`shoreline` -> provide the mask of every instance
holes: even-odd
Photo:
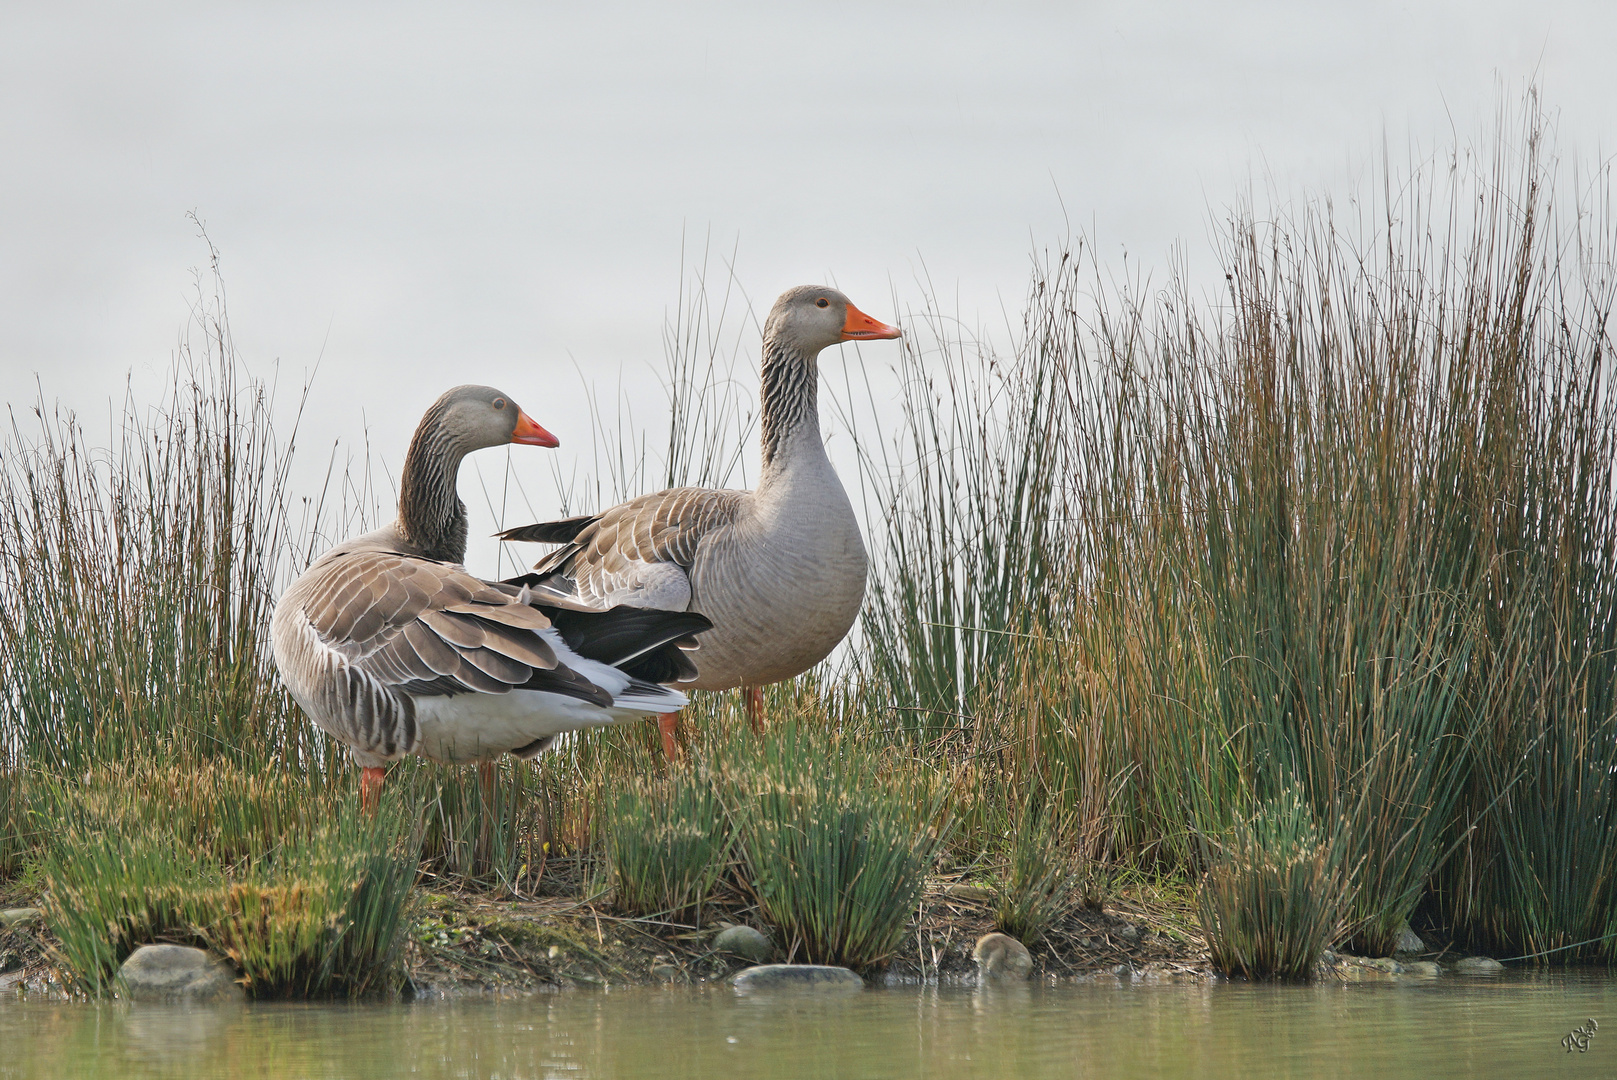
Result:
[[[754,963],[716,950],[711,942],[724,929],[733,925],[762,926],[748,918],[751,908],[717,904],[701,927],[619,915],[601,901],[576,892],[517,899],[476,892],[417,886],[401,950],[402,979],[399,990],[366,998],[446,999],[632,985],[698,985],[722,982]],[[1075,908],[1030,949],[1035,964],[1028,982],[1049,983],[1116,977],[1204,981],[1214,978],[1206,942],[1175,927],[1184,913],[1124,896],[1101,909]],[[994,930],[986,888],[941,879],[930,883],[900,949],[883,968],[861,973],[871,985],[967,985],[979,979],[971,953],[978,938]],[[0,969],[0,996],[69,1000],[52,960],[53,937],[42,920],[0,931]],[[16,906],[32,903],[28,897],[13,895],[9,902]],[[790,959],[777,947],[773,963]]]

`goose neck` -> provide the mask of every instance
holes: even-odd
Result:
[[[815,356],[773,340],[765,340],[761,394],[762,482],[783,471],[797,457],[816,448],[823,457],[817,406],[817,365]]]
[[[406,539],[426,557],[457,563],[464,562],[468,532],[466,509],[457,492],[458,471],[465,454],[434,409],[424,417],[410,445],[401,477],[398,526]]]

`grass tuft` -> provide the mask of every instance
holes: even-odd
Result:
[[[615,908],[632,916],[654,916],[700,925],[702,907],[710,899],[729,862],[731,841],[728,815],[706,770],[690,771],[680,769],[663,776],[633,780],[609,802],[604,825],[612,899]]]
[[[1203,932],[1210,945],[1214,969],[1224,973],[1254,979],[1302,980],[1310,978],[1323,952],[1341,929],[1344,881],[1331,852],[1301,798],[1291,795],[1280,797],[1251,821],[1237,828],[1227,851],[1207,872],[1198,891],[1198,905]]]

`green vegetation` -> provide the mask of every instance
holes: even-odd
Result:
[[[752,888],[766,920],[779,930],[785,951],[814,963],[840,964],[858,969],[878,967],[891,956],[915,912],[927,872],[949,829],[941,789],[919,789],[911,776],[900,786],[880,776],[875,756],[854,742],[789,722],[758,738],[732,767],[741,843]]]
[[[1203,878],[1198,895],[1200,917],[1211,946],[1215,969],[1251,978],[1309,979],[1323,952],[1341,930],[1344,880],[1333,853],[1313,822],[1311,810],[1294,796],[1282,796],[1235,830],[1232,840]]]
[[[1081,243],[1041,259],[1015,339],[997,354],[932,306],[905,316],[897,428],[857,421],[851,384],[839,406],[857,444],[873,570],[861,631],[842,662],[768,691],[766,737],[750,736],[733,695],[699,695],[685,715],[687,756],[666,764],[651,726],[581,733],[530,765],[503,763],[491,793],[468,771],[409,762],[389,780],[399,819],[368,833],[353,816],[354,769],[286,700],[266,659],[266,617],[281,583],[375,503],[362,481],[305,505],[285,491],[291,440],[276,437],[264,387],[240,382],[223,312],[206,304],[168,401],[149,414],[128,404],[110,450],[47,410],[7,441],[0,502],[0,876],[40,870],[67,963],[91,992],[132,944],[159,933],[227,948],[263,994],[382,985],[404,865],[458,887],[531,894],[556,854],[603,856],[621,909],[696,921],[704,904],[750,896],[796,957],[878,966],[903,934],[932,868],[990,879],[1000,925],[1035,942],[1118,873],[1196,896],[1217,965],[1253,977],[1303,977],[1326,944],[1384,953],[1408,917],[1434,919],[1464,947],[1571,962],[1617,955],[1617,414],[1610,329],[1617,241],[1606,204],[1561,209],[1542,118],[1534,111],[1476,152],[1459,148],[1352,202],[1231,211],[1215,295],[1180,276],[1160,285],[1115,279]],[[718,376],[728,301],[698,285],[669,336],[675,421],[665,470],[610,449],[601,470],[622,493],[685,481],[732,482],[753,438],[745,393]]]
[[[1077,826],[1070,811],[1052,810],[1043,793],[1030,793],[1019,806],[1019,814],[1010,824],[1006,844],[1006,865],[1003,878],[996,891],[995,927],[1031,946],[1039,943],[1050,926],[1060,920],[1083,896],[1087,879],[1073,856]],[[1058,792],[1052,799],[1059,806],[1062,802]]]
[[[610,799],[605,830],[613,906],[629,915],[664,918],[700,924],[702,905],[710,898],[729,861],[731,842],[728,818],[713,778],[704,770],[678,771],[663,777],[634,778]]]
[[[110,986],[123,959],[140,944],[157,940],[193,941],[211,946],[241,968],[248,991],[258,997],[302,997],[343,991],[354,994],[388,984],[417,859],[395,800],[375,814],[361,813],[353,800],[311,804],[305,786],[290,774],[250,775],[217,760],[92,773],[77,784],[63,779],[46,787],[40,813],[53,822],[43,859],[46,912],[68,970],[85,993],[101,993]]]

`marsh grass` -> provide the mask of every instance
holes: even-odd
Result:
[[[1074,814],[1063,810],[1059,793],[1031,792],[1025,797],[1009,827],[1004,849],[1005,872],[995,891],[994,919],[996,928],[1030,946],[1037,945],[1051,926],[1059,922],[1072,908],[1094,894],[1093,882],[1080,862],[1075,839],[1079,828]]]
[[[248,992],[257,997],[300,997],[365,992],[388,982],[396,957],[397,933],[416,872],[419,847],[411,832],[413,808],[390,798],[376,815],[360,811],[355,796],[314,802],[294,776],[255,775],[218,761],[159,765],[52,782],[43,799],[53,825],[42,859],[46,914],[75,990],[94,995],[110,990],[121,961],[140,944],[168,940],[209,945],[240,967]]]
[[[789,720],[772,729],[767,740],[738,741],[725,764],[748,883],[766,920],[779,930],[785,951],[793,958],[866,970],[882,966],[892,956],[916,910],[928,871],[951,826],[939,786],[929,793],[883,771],[877,755],[858,743],[821,728]]]
[[[387,784],[399,786],[402,799],[414,808],[420,820],[422,871],[454,886],[478,888],[519,897],[529,895],[538,884],[550,852],[549,798],[541,776],[529,763],[513,759],[496,764],[493,785],[486,788],[476,768],[452,767],[412,758],[390,768]]]

